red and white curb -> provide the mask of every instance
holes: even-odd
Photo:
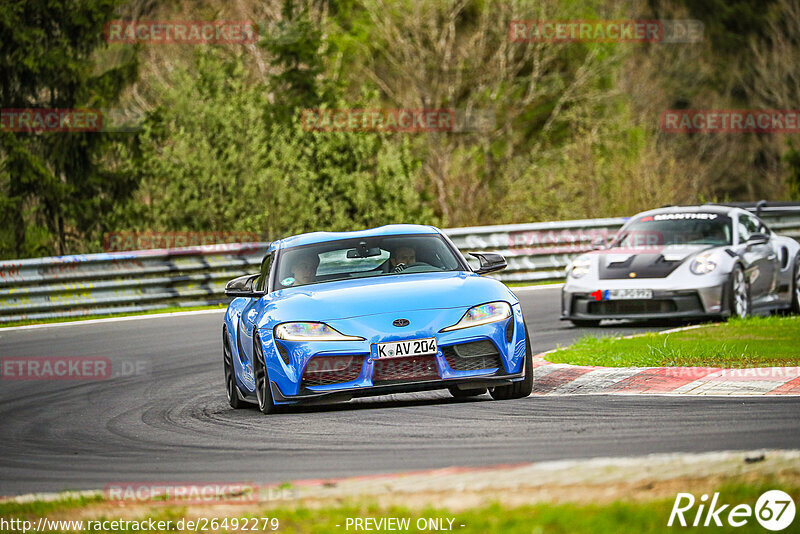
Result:
[[[773,367],[738,369],[727,369],[715,367],[615,367],[583,366],[550,363],[544,358],[553,350],[534,356],[534,384],[533,395],[602,394],[667,394],[700,395],[787,395],[800,396],[800,367]],[[666,333],[699,327],[695,326],[661,332]]]
[[[550,363],[538,357],[534,362],[534,395],[597,394],[674,394],[697,395],[800,395],[800,367],[775,367],[748,369],[729,369],[698,367],[667,367],[617,368],[567,365]]]

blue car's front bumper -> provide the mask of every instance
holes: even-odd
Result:
[[[505,385],[523,378],[526,345],[525,329],[519,304],[513,304],[511,318],[490,324],[442,333],[441,328],[457,323],[466,310],[459,308],[451,308],[377,314],[331,321],[327,323],[344,334],[365,337],[364,341],[310,342],[291,342],[263,336],[264,354],[274,356],[266,358],[274,402],[278,405],[335,400],[392,393],[439,389],[460,385],[464,387],[491,387]],[[436,337],[438,350],[436,355],[383,359],[377,359],[377,343],[428,338]],[[399,328],[392,326],[392,321],[400,317],[410,321],[407,327]]]

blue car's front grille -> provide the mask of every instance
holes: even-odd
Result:
[[[301,385],[305,387],[314,386],[319,386],[349,382],[355,380],[361,372],[365,356],[348,356],[318,356],[310,359],[303,374]]]
[[[434,380],[440,377],[435,355],[428,355],[426,356],[417,356],[397,358],[380,359],[375,361],[372,379],[374,385],[378,385],[396,382],[430,380]]]
[[[495,345],[490,341],[484,340],[443,347],[441,349],[449,367],[455,371],[470,371],[503,367],[500,354]]]

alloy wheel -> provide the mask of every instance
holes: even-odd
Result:
[[[266,404],[266,396],[267,392],[266,390],[267,384],[265,368],[261,360],[262,356],[259,352],[257,343],[256,345],[254,361],[254,365],[256,388],[256,392],[259,408],[263,409]]]
[[[227,400],[230,402],[235,394],[234,389],[234,381],[232,365],[232,358],[229,343],[226,335],[224,333],[223,344],[224,370],[226,385],[226,390]]]
[[[734,275],[733,286],[735,309],[736,315],[741,318],[745,318],[749,313],[749,307],[747,286],[745,280],[743,270],[737,269]]]
[[[800,262],[798,262],[795,271],[795,284],[794,282],[795,289],[795,293],[794,297],[795,299],[795,303],[800,307]]]

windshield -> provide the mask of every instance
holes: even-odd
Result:
[[[429,272],[457,271],[465,268],[441,236],[432,234],[428,235],[402,235],[340,240],[286,249],[280,253],[277,267],[276,288],[280,289],[337,280]]]
[[[627,248],[660,247],[675,245],[730,245],[732,241],[732,230],[731,219],[724,215],[713,213],[669,213],[646,216],[635,220],[624,227],[611,243],[610,248],[622,247]]]

